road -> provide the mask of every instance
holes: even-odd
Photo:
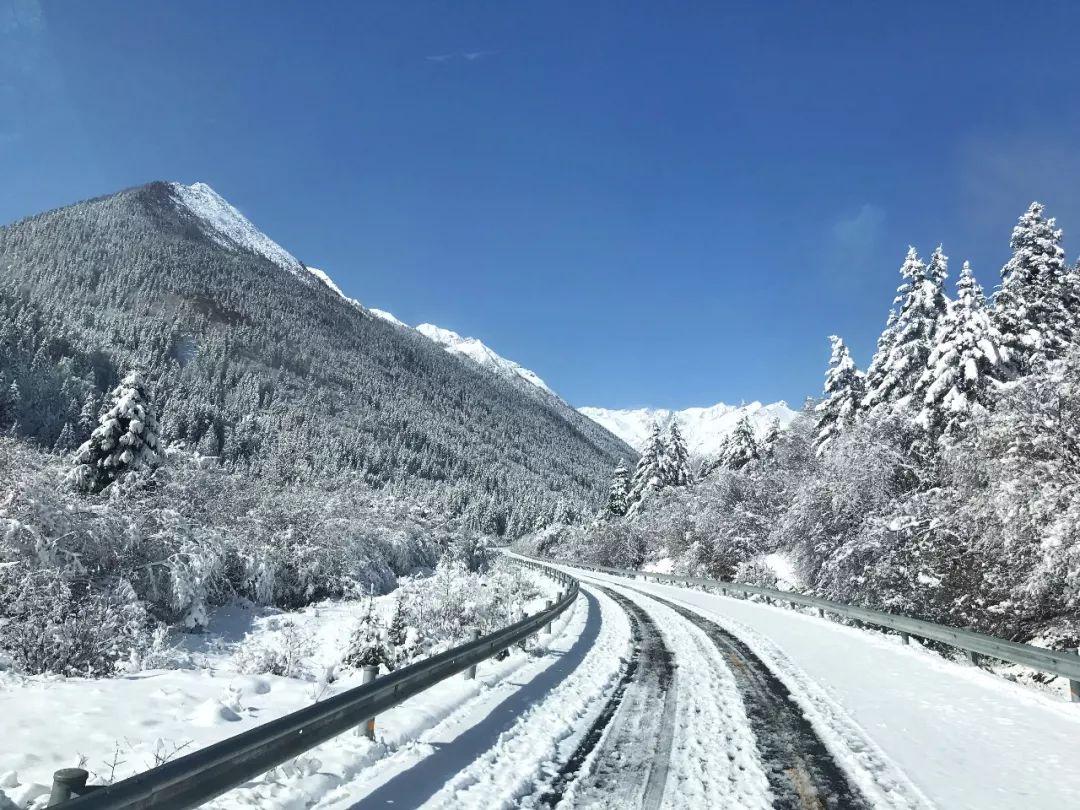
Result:
[[[276,802],[273,785],[247,798],[241,788],[218,802],[219,807],[313,806],[323,808],[603,808],[607,810],[729,808],[820,810],[826,808],[1054,808],[1077,805],[1080,780],[1066,765],[1080,726],[1076,708],[880,634],[851,628],[781,608],[564,567],[582,581],[581,596],[548,636],[540,636],[519,663],[483,664],[475,687],[458,702],[433,708],[436,718],[414,737],[391,736],[343,777],[321,783],[315,768],[300,790],[287,776],[280,795],[306,796],[298,805]],[[329,757],[330,762],[348,759],[348,750]]]

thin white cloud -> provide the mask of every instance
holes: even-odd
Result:
[[[438,63],[447,63],[453,61],[457,61],[476,62],[497,54],[500,51],[494,50],[478,50],[474,51],[459,51],[441,54],[429,55],[424,58],[428,61]]]
[[[871,203],[865,203],[857,211],[843,215],[834,221],[830,229],[829,249],[827,254],[828,274],[833,277],[846,279],[864,276],[867,267],[873,260],[884,232],[885,213],[882,208]]]

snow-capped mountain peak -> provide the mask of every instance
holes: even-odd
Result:
[[[555,394],[540,377],[530,370],[498,354],[476,338],[464,337],[453,331],[426,323],[417,326],[416,330],[433,341],[440,344],[450,353],[466,357],[502,376],[511,377],[518,377],[550,394]]]
[[[368,308],[369,313],[379,319],[400,327],[407,328],[412,328],[396,317],[391,313],[387,311],[375,308]]]
[[[722,403],[707,407],[693,407],[678,411],[663,409],[610,409],[590,407],[579,408],[580,412],[602,426],[637,450],[642,449],[654,423],[659,423],[663,430],[673,419],[677,419],[691,455],[708,458],[718,454],[722,443],[744,416],[748,417],[758,436],[762,435],[775,420],[782,429],[790,425],[797,415],[783,401],[766,405],[756,402],[733,407]]]
[[[320,269],[308,266],[305,266],[306,270],[315,278],[343,299],[356,307],[363,309],[362,305],[357,299],[347,296],[338,286],[329,275]]]
[[[170,184],[176,200],[204,225],[204,233],[216,243],[226,248],[241,248],[260,255],[304,280],[308,277],[302,264],[287,251],[259,230],[233,206],[205,183],[197,182],[190,185],[175,183]]]

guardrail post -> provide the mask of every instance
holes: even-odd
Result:
[[[378,666],[374,665],[362,665],[362,684],[368,684],[376,680],[378,672]],[[364,726],[364,735],[370,740],[375,740],[375,718],[371,717],[366,720]]]
[[[63,768],[54,772],[52,788],[47,806],[55,806],[72,799],[84,789],[89,775],[86,770],[79,768]]]
[[[978,653],[969,651],[967,652],[967,656],[971,664],[978,667],[979,663],[980,657]]]
[[[467,669],[464,674],[464,679],[468,680],[475,679],[477,667],[475,664]],[[473,642],[479,639],[480,635],[479,629],[475,628],[469,628],[468,633],[469,641]]]
[[[544,626],[544,634],[549,636],[552,632],[552,622],[550,621]],[[546,600],[545,610],[549,610],[554,606],[554,601],[550,599]]]
[[[819,618],[824,618],[824,609],[819,607],[818,609],[817,607],[817,611]]]
[[[903,645],[910,645],[910,634],[901,630],[900,635]]]
[[[1070,679],[1069,686],[1070,698],[1071,702],[1080,702],[1080,681]],[[1078,648],[1073,651],[1079,655],[1080,655],[1080,648]]]

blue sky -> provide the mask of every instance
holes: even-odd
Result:
[[[965,3],[363,2],[50,2],[0,0],[0,221],[155,179],[208,182],[299,258],[330,273],[347,293],[414,324],[426,320],[478,338],[536,371],[575,405],[674,407],[784,398],[794,404],[819,391],[831,332],[845,336],[864,365],[885,318],[908,243],[927,253],[942,241],[956,271],[966,257],[989,289],[1008,254],[1009,228],[1033,197],[1044,200],[1065,230],[1070,259],[1080,251],[1079,3]]]

